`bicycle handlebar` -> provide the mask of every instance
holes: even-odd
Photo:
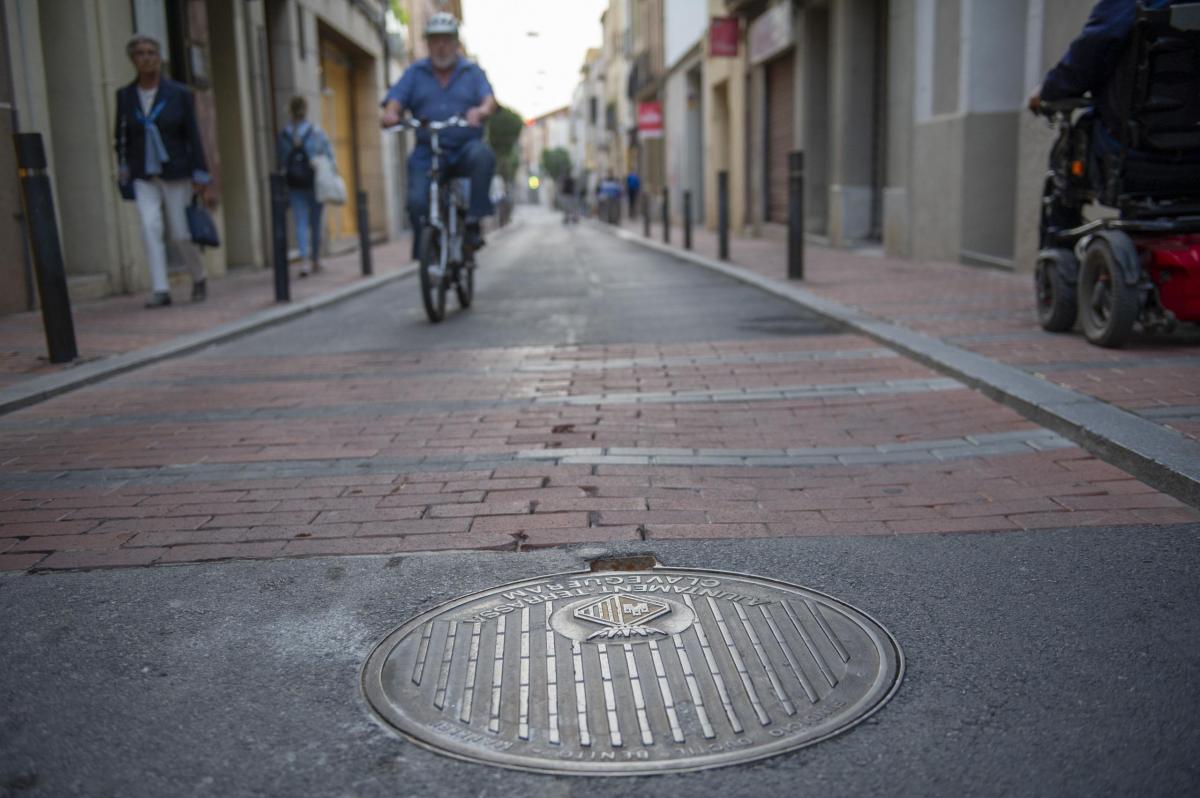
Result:
[[[465,118],[457,115],[441,121],[433,121],[426,119],[407,118],[395,125],[384,128],[384,132],[395,132],[410,129],[425,129],[437,131],[452,127],[471,127]]]

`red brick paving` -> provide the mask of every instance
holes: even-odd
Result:
[[[387,463],[392,458],[583,448],[765,449],[878,446],[1038,428],[973,390],[697,404],[557,403],[555,397],[936,379],[941,376],[905,358],[813,359],[808,353],[879,349],[878,343],[853,334],[669,345],[567,346],[439,352],[437,357],[376,352],[253,359],[211,353],[159,364],[0,418],[0,475],[85,475],[90,468],[264,465],[305,461]],[[812,466],[687,466],[558,464],[518,461],[434,471],[374,466],[362,475],[211,477],[166,484],[133,481],[68,489],[0,488],[0,570],[110,567],[297,556],[401,553],[445,549],[519,549],[575,543],[635,540],[980,532],[1135,523],[1196,523],[1200,514],[1077,448],[926,463]],[[880,313],[887,308],[918,328],[1029,331],[1026,278],[960,267],[923,266],[818,250],[811,259],[809,288]],[[1113,364],[1046,374],[1125,403],[1162,400],[1196,404],[1187,366],[1139,368],[1128,359],[1138,353],[1169,357],[1196,352],[1167,342],[1137,344],[1131,352],[1104,352],[1065,335],[977,345],[1010,362]],[[969,298],[975,320],[947,319]],[[763,243],[762,271],[779,266]],[[748,258],[757,251],[739,241],[734,251]]]
[[[350,522],[332,510],[297,526],[287,514],[266,512],[240,515],[115,519],[76,534],[11,536],[11,547],[0,553],[0,569],[75,568],[324,554],[393,553],[450,548],[517,548],[615,540],[725,538],[843,534],[868,535],[985,531],[1139,523],[1196,522],[1200,514],[1073,448],[1059,451],[907,466],[723,469],[703,467],[598,466],[594,475],[571,468],[559,478],[550,465],[543,490],[556,498],[505,500],[506,490],[480,491],[489,513],[446,518],[422,517],[437,508],[471,506],[436,504],[439,493],[411,494],[431,501],[405,510],[406,518],[394,518],[395,507],[358,512]],[[419,484],[426,490],[456,485],[441,475],[418,473],[390,475],[392,489]],[[346,478],[338,489],[343,496],[378,485],[382,475],[369,475],[371,481],[361,486]],[[564,482],[588,496],[578,506],[558,496]],[[500,486],[516,479],[505,465],[485,475]],[[617,502],[622,510],[585,510],[588,501]],[[113,495],[81,490],[80,503]],[[228,495],[245,497],[255,490],[244,483]],[[190,495],[149,493],[144,502],[165,495]]]
[[[935,337],[948,338],[950,343],[1008,364],[1027,367],[1044,378],[1128,410],[1200,406],[1200,326],[1184,325],[1173,335],[1136,335],[1124,348],[1113,350],[1090,345],[1079,333],[1053,334],[1042,332],[1035,319],[1031,274],[927,261],[920,262],[809,245],[806,251],[804,288],[816,294]],[[731,263],[758,274],[786,282],[786,244],[780,241],[734,237],[730,245]],[[699,227],[692,232],[695,253],[716,259],[717,243],[714,233]],[[1154,419],[1159,423],[1200,441],[1200,419]],[[1036,369],[1036,364],[1077,367],[1090,364],[1085,370]],[[641,236],[641,221],[626,222],[625,230]],[[653,226],[651,239],[661,241],[661,227]],[[1179,363],[1157,363],[1163,359]]]

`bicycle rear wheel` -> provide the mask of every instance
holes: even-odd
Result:
[[[426,226],[421,232],[419,248],[420,256],[419,276],[423,304],[430,322],[436,323],[444,319],[447,285],[446,275],[441,267],[441,251],[440,230],[431,226]]]

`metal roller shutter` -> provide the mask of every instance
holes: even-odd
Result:
[[[767,197],[766,219],[771,222],[787,223],[788,170],[787,163],[788,153],[793,147],[793,58],[792,51],[766,64],[767,124],[766,142],[767,146],[766,171]]]

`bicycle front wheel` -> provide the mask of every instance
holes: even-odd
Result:
[[[440,322],[445,317],[446,291],[446,276],[441,264],[441,247],[440,232],[436,227],[428,226],[422,229],[419,244],[420,261],[419,270],[420,284],[423,304],[430,322],[435,323]]]
[[[455,288],[460,307],[465,309],[470,307],[473,299],[475,265],[472,258],[460,265],[457,271],[455,282]]]

